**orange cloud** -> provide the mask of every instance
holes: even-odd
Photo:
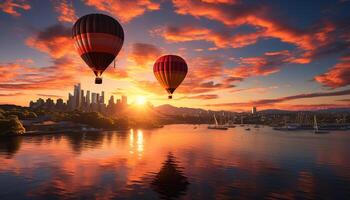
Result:
[[[132,46],[132,50],[130,54],[129,55],[129,60],[131,60],[135,62],[137,64],[142,67],[146,67],[146,66],[151,63],[152,65],[161,54],[163,52],[157,47],[151,44],[143,43],[134,43]]]
[[[130,0],[126,1],[118,0],[86,0],[85,3],[86,5],[94,7],[98,10],[106,12],[116,17],[122,21],[123,22],[127,22],[135,18],[136,17],[143,15],[146,11],[151,11],[158,10],[160,7],[160,3],[153,2],[152,0]]]
[[[203,95],[187,96],[181,98],[184,99],[202,99],[204,100],[215,99],[219,98],[219,96],[215,94],[203,94]]]
[[[248,45],[255,44],[259,38],[264,35],[260,32],[248,33],[244,34],[240,33],[239,34],[231,35],[226,32],[219,32],[209,29],[201,27],[191,26],[183,26],[179,27],[173,26],[168,26],[166,27],[160,27],[150,32],[154,34],[161,36],[168,41],[173,42],[186,42],[198,40],[202,40],[214,43],[217,48],[226,48],[230,47],[233,48],[237,48],[244,47]],[[211,48],[211,50],[215,50],[215,48]]]
[[[325,29],[315,33],[310,33],[306,31],[301,31],[295,28],[286,25],[276,20],[273,20],[268,17],[269,9],[265,6],[261,4],[252,5],[248,5],[238,2],[230,5],[224,4],[213,3],[209,1],[185,0],[173,0],[173,3],[176,8],[176,13],[184,15],[191,15],[195,17],[202,17],[218,21],[230,27],[237,27],[246,24],[256,28],[259,34],[250,34],[250,44],[255,43],[258,37],[267,38],[275,38],[279,39],[283,42],[291,43],[305,50],[313,50],[318,44],[326,41],[327,34],[333,31],[336,27],[329,25]]]
[[[67,88],[74,84],[76,80],[72,71],[68,70],[72,63],[72,61],[65,59],[64,62],[55,62],[54,65],[47,67],[36,67],[32,66],[32,64],[17,62],[0,64],[0,73],[6,75],[0,81],[0,88],[7,91],[12,90],[16,91],[27,90],[55,89]]]
[[[12,93],[2,94],[4,93],[0,94],[0,97],[12,97],[24,95],[26,94],[22,93],[16,92],[18,93]]]
[[[4,0],[4,2],[0,3],[0,10],[13,16],[18,17],[22,14],[17,11],[18,9],[27,10],[31,9],[31,7],[29,3],[25,0]]]
[[[51,26],[26,39],[26,44],[30,47],[34,48],[40,51],[48,54],[54,58],[60,58],[67,55],[71,55],[78,57],[78,55],[74,47],[74,43],[71,37],[71,28],[63,26],[62,24],[58,24]]]
[[[255,57],[241,58],[238,60],[239,64],[239,66],[229,69],[225,69],[226,72],[234,77],[246,78],[254,76],[264,76],[279,72],[283,64],[290,62],[290,54],[286,51],[281,51],[277,52],[268,52],[264,54],[266,55],[259,57]]]
[[[345,86],[350,85],[350,56],[340,58],[340,62],[338,63],[334,66],[327,72],[323,74],[319,75],[314,78],[317,82],[321,83],[324,86],[332,88],[336,88]]]
[[[350,89],[346,90],[345,90],[333,92],[320,92],[301,94],[296,95],[288,96],[272,99],[263,99],[254,101],[246,102],[223,103],[217,104],[210,104],[206,106],[223,107],[248,107],[255,106],[264,107],[268,106],[270,107],[279,105],[279,103],[282,103],[294,100],[300,99],[304,99],[321,97],[342,96],[346,95],[350,95]],[[308,105],[311,106],[320,108],[321,106],[324,107],[345,107],[349,105],[347,105],[341,104],[343,105],[331,104],[322,104],[316,105]],[[299,106],[299,108],[301,107],[303,106]]]
[[[58,19],[58,21],[63,22],[74,23],[77,19],[77,17],[75,11],[73,7],[73,3],[72,1],[68,2],[68,0],[62,0],[60,1],[55,1],[54,4],[55,4],[54,7],[55,11],[59,14]]]

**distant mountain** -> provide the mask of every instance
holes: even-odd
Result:
[[[161,105],[154,108],[155,112],[162,115],[174,115],[172,116],[181,115],[197,115],[200,113],[208,113],[208,110],[198,108],[178,107],[173,106],[168,104],[163,104],[165,105]],[[288,114],[296,112],[327,112],[329,113],[334,112],[332,113],[339,112],[339,113],[346,112],[350,112],[350,108],[328,108],[330,109],[312,110],[308,110],[302,111],[304,110],[296,111],[285,110],[275,109],[268,109],[259,111],[259,113],[264,114]],[[238,112],[224,111],[213,111],[209,110],[209,112],[216,113],[228,112],[232,113],[236,113]]]
[[[297,112],[322,112],[335,113],[339,112],[340,113],[346,112],[350,112],[350,108],[328,108],[328,109],[310,110],[302,110],[294,111],[284,110],[274,109],[270,109],[259,111],[259,113],[268,114],[283,114]]]
[[[154,107],[154,109],[157,113],[165,115],[171,115],[175,116],[180,115],[190,115],[207,114],[208,112],[213,113],[220,113],[224,112],[228,113],[234,113],[236,112],[226,111],[216,111],[208,110],[197,108],[180,107],[176,107],[168,104],[164,104],[156,107]]]
[[[207,110],[195,108],[180,107],[176,107],[168,104],[163,104],[165,105],[161,105],[154,108],[155,111],[161,114],[168,115],[197,115],[200,113],[208,112],[207,111]]]

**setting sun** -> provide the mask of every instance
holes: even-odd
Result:
[[[137,105],[144,105],[146,102],[146,97],[142,96],[137,96],[135,102]]]

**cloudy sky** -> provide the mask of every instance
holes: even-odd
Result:
[[[83,88],[98,92],[104,90],[108,96],[113,95],[117,97],[125,93],[132,102],[137,96],[144,96],[154,105],[169,103],[175,106],[200,107],[209,109],[246,110],[255,105],[262,109],[270,108],[291,109],[315,109],[331,107],[350,107],[350,0],[311,1],[281,1],[205,0],[127,0],[0,0],[0,77],[0,103],[27,105],[29,101],[39,98],[67,99],[67,94],[72,91],[73,85],[80,82]],[[125,40],[122,50],[117,58],[116,69],[111,66],[103,73],[104,81],[102,85],[94,85],[94,75],[78,55],[71,37],[71,27],[78,18],[89,13],[103,13],[114,17],[122,24],[125,34]],[[189,65],[189,71],[183,83],[176,91],[173,100],[168,100],[165,90],[160,87],[153,75],[152,67],[155,59],[164,54],[177,54],[183,57]]]

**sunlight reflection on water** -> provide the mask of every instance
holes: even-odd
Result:
[[[317,199],[321,198],[346,199],[350,194],[350,162],[348,155],[350,148],[350,132],[335,132],[325,135],[315,135],[309,132],[277,132],[268,127],[246,131],[241,126],[225,131],[209,130],[203,125],[194,130],[192,125],[171,125],[160,129],[148,130],[135,129],[119,132],[87,133],[39,136],[33,137],[13,137],[0,140],[0,199],[134,199],[178,199],[244,199],[248,198],[289,199]]]

